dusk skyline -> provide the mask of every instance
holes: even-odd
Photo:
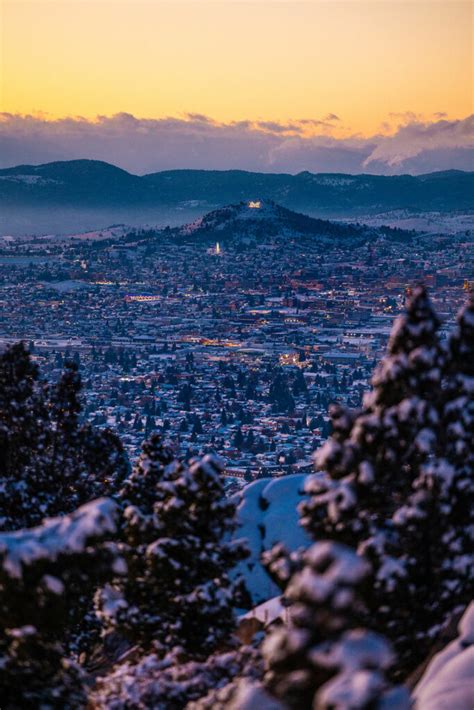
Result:
[[[85,157],[106,160],[136,173],[175,168],[236,168],[269,172],[328,171],[389,173],[410,172],[417,173],[450,168],[473,169],[474,135],[472,112],[472,5],[468,2],[383,1],[379,2],[287,2],[187,0],[146,2],[126,0],[2,0],[3,32],[0,133],[1,166]]]

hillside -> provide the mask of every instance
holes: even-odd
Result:
[[[223,204],[242,200],[247,201],[259,195],[293,209],[304,209],[314,214],[324,214],[338,216],[399,209],[426,210],[452,210],[473,208],[474,173],[467,173],[460,171],[446,171],[418,176],[380,176],[363,174],[359,175],[323,173],[315,174],[305,171],[296,175],[255,173],[235,170],[224,171],[177,170],[156,173],[144,176],[143,180],[158,191],[162,200],[170,204],[176,201],[196,200],[208,204]]]
[[[78,206],[93,205],[112,205],[127,202],[143,201],[147,196],[147,190],[142,179],[105,162],[89,160],[75,160],[64,162],[55,162],[37,166],[24,165],[0,170],[0,204],[34,206],[42,207],[49,204]]]
[[[322,217],[353,217],[404,209],[412,212],[467,210],[474,208],[474,172],[448,171],[418,176],[390,176],[300,173],[296,175],[254,173],[234,170],[226,171],[180,170],[159,172],[139,177],[104,162],[89,160],[75,160],[36,165],[24,165],[0,170],[0,208],[3,212],[1,230],[52,231],[68,231],[72,220],[73,230],[100,227],[120,220],[133,225],[182,222],[228,204],[259,199],[273,201],[287,208]],[[182,219],[175,214],[178,209]]]
[[[253,200],[227,206],[210,212],[193,222],[171,230],[173,237],[191,242],[201,241],[205,242],[252,241],[262,242],[271,238],[283,238],[286,242],[292,239],[317,239],[322,242],[330,244],[335,240],[350,240],[350,244],[357,244],[384,235],[399,239],[409,239],[411,233],[384,227],[376,229],[357,224],[347,224],[311,217],[288,209],[269,200]]]

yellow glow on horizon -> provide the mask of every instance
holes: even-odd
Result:
[[[366,135],[391,130],[382,124],[390,114],[411,111],[428,117],[442,111],[454,118],[472,113],[472,4],[467,0],[289,0],[285,2],[268,0],[19,0],[2,0],[2,50],[0,110],[24,114],[46,112],[46,118],[80,115],[87,118],[124,112],[145,118],[184,116],[188,112],[203,114],[224,122],[244,120],[287,121],[294,119],[323,119],[333,113],[342,119],[333,123],[334,128],[310,125],[307,132],[328,132],[338,136],[356,132]]]

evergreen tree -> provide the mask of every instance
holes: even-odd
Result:
[[[263,654],[268,669],[264,681],[271,693],[284,703],[284,707],[299,710],[318,708],[357,708],[371,710],[381,706],[408,710],[408,693],[391,687],[384,675],[393,662],[393,654],[384,638],[363,628],[365,613],[363,594],[370,584],[370,565],[349,548],[332,542],[318,542],[303,553],[294,553],[289,557],[280,545],[268,554],[266,559],[271,575],[282,585],[286,584],[285,599],[291,604],[287,623],[274,629],[264,641]]]
[[[51,389],[50,406],[51,444],[48,453],[49,475],[47,481],[50,487],[48,515],[60,515],[105,493],[112,494],[118,491],[119,485],[128,473],[128,462],[120,440],[109,430],[99,430],[88,424],[81,425],[79,418],[81,407],[80,401],[81,381],[76,363],[70,361],[65,363],[64,372],[56,387]],[[67,644],[69,648],[77,654],[90,652],[100,636],[100,625],[94,610],[93,598],[96,588],[78,586],[74,605],[69,611]]]
[[[443,478],[442,497],[446,522],[446,531],[442,542],[447,549],[447,563],[453,572],[467,560],[471,566],[470,577],[470,584],[466,586],[465,592],[471,592],[474,578],[473,562],[474,536],[473,513],[474,505],[474,315],[474,290],[471,290],[466,304],[459,312],[456,326],[449,340],[445,386],[442,411],[442,433],[441,444],[447,464],[451,467],[452,474],[447,480]]]
[[[97,600],[105,623],[144,647],[171,648],[179,645],[188,652],[201,657],[215,648],[216,644],[231,633],[233,626],[233,606],[238,605],[241,584],[230,581],[228,571],[247,554],[241,542],[225,541],[234,527],[235,504],[225,498],[220,461],[210,454],[201,460],[192,460],[188,468],[180,465],[156,435],[145,446],[136,467],[120,494],[125,506],[123,535],[125,555],[129,571],[126,581],[105,589]]]
[[[234,696],[233,682],[235,678],[254,679],[262,675],[262,659],[258,649],[253,646],[239,646],[235,643],[230,642],[204,660],[186,660],[179,649],[175,649],[163,657],[153,652],[129,663],[117,664],[106,677],[99,678],[91,699],[92,707],[103,710],[110,708],[121,710],[136,708],[154,708],[161,710],[226,710],[231,707],[241,707],[228,704],[226,694]],[[262,706],[254,705],[255,710]]]
[[[280,373],[278,373],[273,380],[269,389],[269,399],[276,412],[290,412],[294,410],[295,404],[294,400],[291,394],[285,377]]]
[[[195,415],[194,420],[193,432],[197,435],[201,435],[203,433],[203,429],[201,420],[198,415]]]
[[[443,359],[437,336],[438,320],[433,311],[424,289],[419,287],[412,293],[407,312],[396,320],[388,345],[388,353],[374,373],[372,391],[365,397],[363,410],[359,413],[352,413],[339,407],[332,410],[334,435],[317,453],[316,466],[329,474],[325,480],[319,478],[312,481],[314,497],[303,510],[303,523],[319,537],[322,525],[327,536],[348,543],[356,539],[361,540],[374,533],[392,514],[400,501],[406,499],[423,463],[427,461],[434,450],[439,423],[438,405]]]
[[[45,392],[43,384],[39,380],[39,373],[23,343],[18,343],[7,349],[0,358],[0,529],[11,529],[23,527],[39,522],[48,510],[50,487],[48,480],[45,452],[49,449],[51,433],[49,426]]]
[[[300,394],[307,395],[308,391],[305,378],[301,369],[298,369],[293,382],[293,396],[299,396]]]
[[[367,599],[371,623],[392,640],[399,655],[401,668],[413,665],[422,657],[425,649],[419,639],[427,639],[431,623],[429,615],[414,613],[413,609],[422,603],[424,585],[414,577],[408,580],[398,522],[403,514],[398,510],[408,503],[412,495],[421,495],[416,490],[423,472],[435,453],[440,426],[439,405],[444,358],[437,336],[438,322],[424,289],[420,287],[411,293],[406,314],[396,320],[388,345],[388,353],[376,370],[372,380],[373,389],[365,398],[361,413],[353,413],[338,407],[332,410],[334,432],[331,438],[316,454],[316,466],[327,472],[326,476],[312,478],[309,487],[313,497],[302,507],[303,523],[315,538],[327,537],[356,547],[375,567],[374,583]],[[416,548],[427,542],[422,536],[411,543]],[[398,591],[400,577],[405,577],[403,595]],[[419,559],[422,554],[421,547],[413,552]],[[424,572],[430,564],[428,555]]]
[[[93,498],[92,485],[88,491],[83,491],[83,486],[89,488],[88,473],[82,455],[82,439],[79,421],[79,415],[81,408],[79,397],[81,386],[81,380],[76,363],[67,360],[64,365],[64,371],[56,387],[52,389],[50,405],[51,428],[50,481],[52,486],[60,486],[60,493],[55,497],[56,511],[51,505],[48,514],[55,515],[73,509],[82,503]]]
[[[248,400],[253,400],[257,399],[257,392],[256,388],[257,382],[255,377],[253,377],[248,380],[245,392],[245,399]]]
[[[114,432],[107,428],[99,429],[86,422],[81,428],[82,449],[88,480],[92,479],[93,485],[93,497],[106,494],[112,496],[118,492],[130,472],[130,466],[127,454],[120,439]]]
[[[62,376],[57,385],[48,387],[40,380],[38,371],[22,343],[10,347],[0,358],[0,529],[11,530],[37,525],[44,517],[70,512],[87,501],[102,495],[114,493],[128,472],[128,460],[120,440],[109,430],[100,430],[89,424],[81,424],[79,416],[81,411],[80,399],[81,382],[76,363],[67,362]]]
[[[146,416],[145,429],[145,437],[148,438],[151,434],[155,428],[155,421],[153,417],[149,414]]]
[[[252,429],[250,429],[247,434],[247,436],[245,440],[245,447],[247,450],[251,451],[255,443],[255,436]]]
[[[411,660],[413,638],[412,619],[416,619],[415,628],[417,645],[422,652],[427,651],[432,638],[455,610],[462,610],[472,598],[474,590],[474,385],[474,305],[472,300],[460,311],[456,328],[448,343],[444,386],[440,394],[440,412],[441,426],[438,432],[436,455],[421,467],[419,475],[413,483],[413,492],[392,516],[392,523],[396,536],[391,545],[391,574],[386,574],[387,600],[396,599],[400,610],[406,609],[405,614],[394,615],[391,623],[403,655],[400,661]],[[380,555],[378,547],[368,542],[366,547],[376,556]]]
[[[40,527],[0,535],[0,624],[3,630],[0,639],[0,694],[2,707],[10,710],[21,709],[51,708],[58,709],[83,707],[86,702],[84,676],[79,666],[66,656],[66,643],[72,609],[78,608],[78,596],[87,588],[93,589],[111,575],[112,566],[116,573],[124,568],[114,544],[106,541],[117,531],[118,507],[111,499],[101,499],[88,504],[68,516],[45,520]]]
[[[244,443],[244,437],[242,431],[240,427],[239,426],[235,433],[233,439],[233,446],[238,449],[241,449]]]
[[[456,326],[448,342],[448,349],[446,371],[446,384],[443,394],[442,423],[441,429],[443,436],[442,443],[447,461],[454,467],[457,476],[465,479],[464,485],[472,484],[472,472],[474,468],[474,289],[469,294],[469,299],[458,315]]]

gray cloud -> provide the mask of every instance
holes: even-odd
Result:
[[[138,174],[161,170],[179,168],[240,169],[270,172],[298,172],[304,170],[315,172],[370,172],[392,174],[407,172],[417,173],[450,168],[474,169],[474,116],[450,121],[440,115],[429,121],[422,121],[419,116],[406,112],[395,117],[399,123],[391,135],[377,135],[367,138],[358,137],[336,138],[331,134],[338,117],[330,113],[322,119],[300,119],[284,123],[273,121],[241,121],[221,123],[201,114],[190,113],[181,118],[141,119],[127,113],[97,117],[93,122],[77,116],[51,121],[44,117],[0,113],[0,166],[5,167],[22,163],[36,163],[81,158],[91,158],[104,160]],[[318,135],[308,135],[308,129],[317,131]]]
[[[468,155],[474,148],[474,114],[464,119],[451,121],[443,119],[428,123],[415,120],[401,126],[394,135],[387,137],[382,137],[378,140],[377,145],[364,162],[364,167],[376,162],[384,164],[391,168],[405,165],[415,158],[426,157],[426,154],[435,153],[438,158],[442,155],[447,156],[451,154],[459,158],[459,150],[465,149]],[[470,169],[474,169],[474,165],[471,161]]]
[[[300,133],[303,131],[302,122],[296,123],[287,123],[285,124],[273,121],[259,121],[254,124],[255,128],[277,134],[284,133]]]

